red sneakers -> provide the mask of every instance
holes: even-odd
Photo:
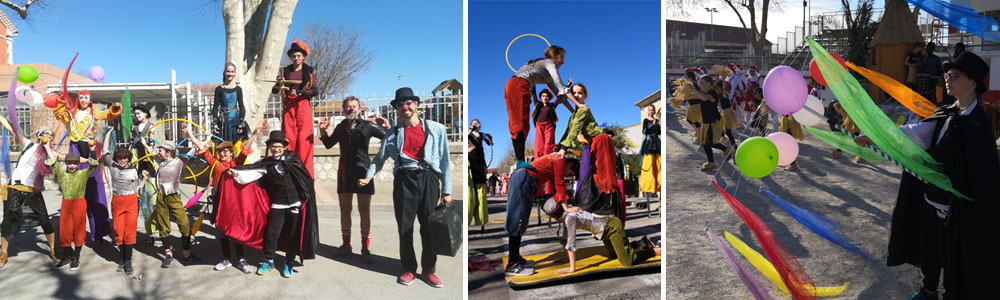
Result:
[[[443,283],[435,274],[431,273],[429,274],[423,274],[423,276],[428,284],[433,287],[438,288],[439,288],[443,287]]]
[[[411,285],[415,277],[414,273],[410,272],[405,272],[397,278],[397,283],[404,285]]]

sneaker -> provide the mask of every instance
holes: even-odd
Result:
[[[292,276],[293,270],[292,265],[286,263],[281,271],[281,276],[284,278],[289,278]]]
[[[8,260],[8,253],[0,253],[0,268],[1,268],[6,265],[6,264]]]
[[[161,266],[161,268],[170,268],[171,265],[173,261],[172,255],[168,254],[163,260]]]
[[[151,242],[152,246],[158,248],[163,247],[163,239],[158,237],[152,237]]]
[[[415,277],[413,272],[405,272],[397,278],[397,283],[404,285],[411,285]]]
[[[350,255],[352,252],[352,247],[349,245],[342,245],[342,246],[338,248],[335,254],[335,256],[341,256]]]
[[[186,257],[182,257],[180,260],[182,263],[189,264],[197,263],[202,261],[203,260],[199,257],[192,253],[192,254]]]
[[[530,267],[536,264],[536,261],[532,260],[527,260],[522,257],[519,261],[522,265],[526,267]]]
[[[80,261],[79,257],[74,256],[71,260],[73,261],[70,264],[70,271],[77,271],[80,267]]]
[[[505,276],[526,276],[530,275],[534,273],[534,269],[527,268],[522,264],[520,262],[516,262],[505,269]]]
[[[124,272],[128,275],[132,275],[134,271],[133,267],[131,261],[124,263]]]
[[[273,260],[264,260],[266,261],[262,262],[256,273],[258,275],[263,275],[267,273],[269,271],[274,268],[274,265]]]
[[[937,293],[928,291],[924,288],[920,288],[920,289],[908,298],[906,299],[909,300],[929,300],[934,299],[934,300],[938,299]]]
[[[117,272],[124,272],[124,263],[120,264],[118,264],[116,271]]]
[[[219,271],[226,269],[228,267],[232,266],[231,262],[227,259],[223,259],[222,261],[215,265],[214,270]]]
[[[423,274],[423,276],[426,282],[431,286],[437,288],[442,288],[444,285],[442,281],[433,273],[429,273],[431,274]]]
[[[246,274],[251,274],[254,270],[254,268],[249,264],[245,258],[241,258],[237,264],[237,268],[241,271]]]
[[[372,257],[371,251],[367,248],[363,248],[361,252],[361,259],[367,263],[371,263],[371,255]]]
[[[73,259],[69,257],[65,257],[57,263],[53,268],[56,269],[60,269],[64,268],[70,264],[72,260]]]
[[[709,171],[716,170],[718,166],[715,162],[705,162],[701,167],[702,170]]]

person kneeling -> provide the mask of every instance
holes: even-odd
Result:
[[[622,221],[616,217],[598,217],[577,207],[571,207],[564,203],[557,202],[553,199],[548,199],[542,209],[552,218],[558,219],[566,229],[566,234],[559,239],[564,246],[568,258],[569,268],[558,270],[558,274],[569,274],[576,271],[576,258],[575,235],[576,229],[582,229],[601,237],[609,258],[616,258],[623,266],[628,267],[641,263],[660,254],[661,249],[654,244],[646,235],[637,242],[629,243],[627,239]]]

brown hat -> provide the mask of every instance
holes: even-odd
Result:
[[[215,151],[217,151],[217,152],[227,148],[231,150],[234,148],[234,144],[232,142],[228,141],[223,141],[215,146]]]

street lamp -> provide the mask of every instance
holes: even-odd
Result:
[[[714,42],[714,13],[718,13],[718,10],[715,8],[705,8],[706,11],[710,13],[710,20],[711,24],[710,25],[710,29],[711,41]]]
[[[406,74],[402,74],[402,73],[397,75],[397,88],[399,88],[400,84],[400,82],[401,78]]]

